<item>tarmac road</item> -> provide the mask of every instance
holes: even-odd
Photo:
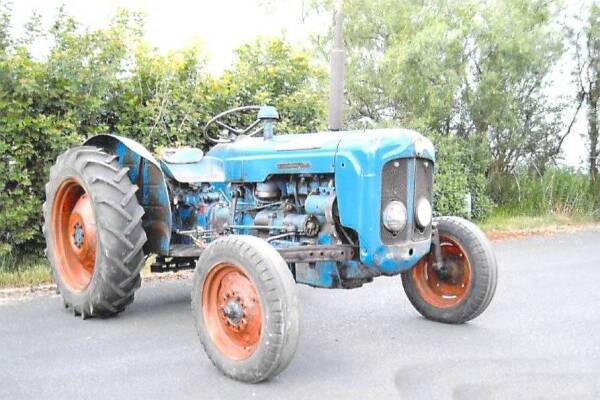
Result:
[[[47,296],[0,305],[0,398],[163,399],[247,399],[364,398],[425,399],[600,399],[600,231],[588,231],[499,242],[493,243],[501,266],[496,297],[483,315],[468,324],[457,326],[445,325],[424,320],[413,309],[403,293],[399,277],[376,279],[374,283],[355,290],[324,290],[298,286],[301,303],[302,329],[298,351],[290,366],[276,379],[257,385],[246,385],[226,379],[209,362],[196,337],[190,313],[190,281],[147,282],[137,293],[135,303],[117,318],[81,320],[65,310],[59,297]]]

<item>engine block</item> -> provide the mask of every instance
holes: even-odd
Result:
[[[304,176],[300,177],[283,175],[273,177],[266,182],[258,183],[233,183],[220,185],[199,184],[201,185],[171,183],[174,231],[178,243],[195,243],[224,233],[241,234],[249,234],[261,237],[277,246],[283,246],[333,243],[336,235],[333,207],[335,200],[335,189],[333,177],[326,175]]]

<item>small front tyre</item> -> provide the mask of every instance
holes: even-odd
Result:
[[[488,307],[495,293],[497,281],[497,263],[489,242],[482,231],[475,225],[468,221],[457,217],[441,217],[436,219],[444,270],[440,273],[434,268],[432,253],[427,254],[412,268],[402,274],[402,282],[407,296],[414,307],[425,317],[431,320],[447,323],[463,323],[473,319],[479,315]]]
[[[286,263],[278,252],[265,241],[257,237],[233,235],[215,240],[204,251],[195,269],[192,293],[192,310],[198,335],[208,356],[215,366],[226,375],[237,380],[250,383],[260,382],[278,374],[289,364],[296,350],[299,333],[299,314],[295,283]]]

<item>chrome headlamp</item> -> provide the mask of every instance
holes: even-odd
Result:
[[[394,233],[402,231],[406,225],[407,219],[407,211],[406,207],[402,202],[398,201],[391,201],[384,209],[382,218],[383,224],[387,230]]]
[[[432,221],[432,207],[430,202],[426,198],[422,198],[417,201],[417,204],[415,210],[415,219],[417,224],[420,228],[424,228],[430,225]]]

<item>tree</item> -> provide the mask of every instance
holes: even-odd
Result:
[[[10,7],[5,2],[0,2],[0,54],[4,53],[10,44],[10,31],[11,11]]]
[[[467,29],[462,24],[460,14],[469,10],[458,11],[454,6],[440,2],[428,6],[409,0],[348,0],[343,2],[343,12],[345,16],[344,37],[347,56],[346,82],[347,98],[347,122],[351,124],[362,117],[368,117],[378,123],[390,121],[401,122],[407,126],[429,129],[447,134],[452,118],[455,96],[459,89],[461,76],[464,75],[465,63],[462,48]],[[318,45],[326,47],[331,43],[318,39]],[[331,7],[331,2],[318,2],[318,6]],[[328,51],[322,49],[322,54],[328,57]]]
[[[488,136],[492,160],[490,171],[493,176],[512,171],[522,161],[533,162],[538,169],[543,169],[550,157],[557,153],[557,146],[562,128],[560,121],[562,108],[560,104],[553,104],[545,92],[550,82],[547,76],[562,52],[560,32],[550,25],[552,12],[547,2],[531,0],[492,1],[490,7],[483,9],[480,22],[475,21],[473,32],[475,52],[471,57],[475,85],[468,85],[466,94],[469,111],[474,131],[480,137]]]
[[[488,1],[432,0],[418,2],[407,0],[345,0],[342,6],[346,17],[345,38],[348,53],[347,82],[349,123],[365,116],[381,123],[392,122],[424,131],[467,138],[473,136],[487,144],[491,158],[488,174],[492,176],[511,171],[520,163],[534,163],[540,169],[559,152],[564,125],[559,121],[564,104],[552,102],[545,91],[549,84],[549,72],[562,52],[560,31],[552,25],[553,5],[545,0],[492,0]],[[331,1],[317,2],[318,7],[331,8]]]
[[[324,128],[327,96],[325,80],[326,75],[323,69],[312,64],[312,56],[309,52],[292,48],[292,46],[281,39],[264,39],[259,38],[255,42],[241,46],[236,52],[236,58],[231,68],[225,71],[217,83],[217,90],[222,96],[217,101],[223,110],[233,107],[255,104],[272,104],[278,109],[281,119],[276,127],[278,132],[314,132]]]
[[[588,169],[592,182],[596,182],[598,177],[600,146],[599,128],[600,124],[600,4],[594,1],[590,9],[589,16],[585,22],[583,30],[575,36],[574,41],[577,65],[575,73],[575,78],[577,86],[577,96],[581,102],[585,102],[587,109],[588,141],[589,149],[589,159]]]

